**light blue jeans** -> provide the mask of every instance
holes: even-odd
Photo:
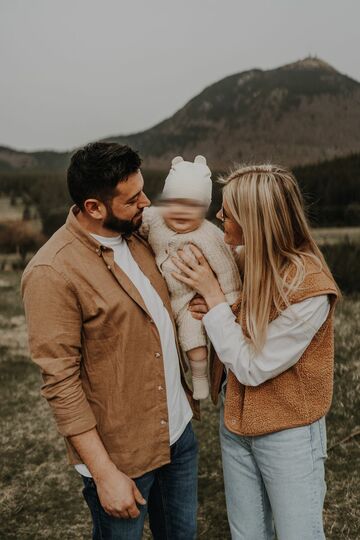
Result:
[[[324,476],[324,464],[326,457],[326,430],[324,417],[310,425],[285,430],[261,436],[245,437],[234,434],[225,427],[222,406],[220,416],[220,436],[227,510],[232,540],[274,540],[276,534],[278,540],[324,540],[322,513],[326,487]]]

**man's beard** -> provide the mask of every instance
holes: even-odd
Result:
[[[103,227],[108,229],[119,233],[123,235],[128,236],[140,228],[142,221],[140,218],[142,213],[137,214],[132,220],[123,220],[115,216],[110,206],[111,205],[106,204],[107,213],[107,217],[103,220]],[[134,221],[136,219],[139,221]]]

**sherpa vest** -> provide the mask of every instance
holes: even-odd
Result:
[[[320,418],[328,412],[332,401],[334,350],[333,325],[334,308],[338,294],[334,280],[326,273],[310,258],[306,256],[305,263],[306,274],[302,285],[290,296],[290,304],[294,304],[311,297],[328,294],[330,302],[330,310],[327,318],[297,363],[286,371],[256,387],[246,386],[240,383],[230,369],[227,381],[224,416],[225,425],[231,431],[237,434],[247,436],[255,436],[309,424]],[[215,354],[211,361],[211,395],[213,402],[217,403],[224,367]],[[244,334],[248,336],[241,296],[238,302],[232,307]],[[274,307],[271,312],[269,322],[276,318],[279,314]]]

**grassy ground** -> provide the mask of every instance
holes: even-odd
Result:
[[[89,539],[91,525],[89,515],[81,496],[81,484],[77,475],[67,464],[62,440],[57,434],[47,404],[39,395],[40,378],[36,367],[29,361],[26,351],[26,337],[22,310],[18,294],[19,274],[0,274],[0,289],[2,300],[0,307],[0,429],[1,459],[0,486],[0,540],[47,539]],[[327,463],[327,478],[328,488],[325,511],[327,539],[360,539],[360,464],[359,437],[355,436],[342,443],[338,443],[360,428],[359,378],[360,364],[360,336],[358,331],[360,319],[360,298],[346,298],[338,310],[336,324],[337,359],[334,402],[328,420],[329,456]],[[199,537],[208,540],[226,540],[230,538],[227,526],[217,431],[218,427],[218,413],[208,401],[204,407],[203,422],[194,424],[200,441],[199,510]],[[146,532],[143,538],[151,538]]]
[[[340,242],[360,242],[360,227],[330,227],[328,228],[319,228],[313,229],[313,233],[316,240],[320,245],[325,244],[336,244]]]
[[[17,197],[15,202],[12,206],[10,197],[0,197],[0,210],[1,222],[17,221],[21,221],[23,218],[23,212],[25,208],[25,205],[21,199],[22,198]],[[33,226],[35,230],[41,230],[41,222],[37,216],[37,212],[34,205],[29,205],[28,207],[32,217],[31,221]]]
[[[21,220],[23,215],[24,205],[21,201],[17,200],[16,204],[12,205],[9,197],[0,197],[0,213],[2,221],[13,220]]]

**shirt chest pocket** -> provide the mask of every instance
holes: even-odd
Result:
[[[122,334],[130,330],[130,314],[134,312],[138,308],[130,297],[119,287],[109,287],[103,288],[100,286],[98,290],[93,292],[90,299],[88,297],[88,307],[86,315],[83,320],[83,325],[82,329],[85,340],[103,340]]]

